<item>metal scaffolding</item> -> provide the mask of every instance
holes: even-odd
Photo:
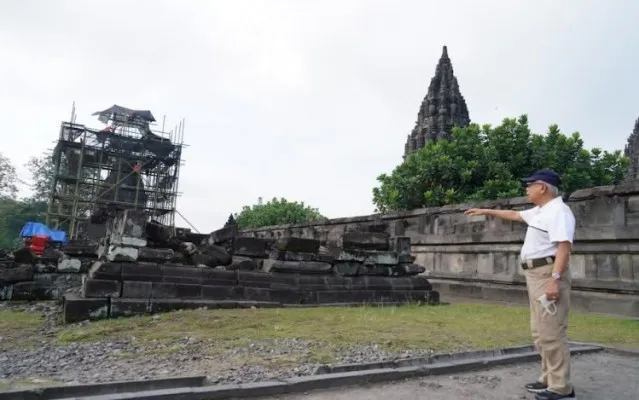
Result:
[[[69,238],[74,239],[81,235],[88,222],[107,210],[122,209],[144,210],[150,217],[165,225],[174,226],[180,168],[183,164],[182,155],[185,120],[181,120],[176,127],[168,132],[164,132],[164,121],[161,130],[153,130],[155,119],[149,110],[133,110],[115,105],[105,110],[93,113],[106,127],[98,130],[75,123],[75,105],[73,109],[70,122],[62,122],[58,141],[53,151],[54,170],[47,214],[47,225],[56,229],[66,229]]]

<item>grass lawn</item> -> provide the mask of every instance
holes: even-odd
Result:
[[[363,343],[373,343],[392,348],[428,348],[440,351],[493,348],[530,343],[529,314],[526,308],[497,305],[455,304],[451,305],[426,307],[410,306],[400,307],[264,309],[215,310],[211,311],[202,310],[175,312],[161,315],[157,318],[145,317],[99,321],[83,327],[64,327],[57,337],[60,342],[92,341],[120,337],[135,337],[141,340],[182,338],[186,336],[220,340],[297,338],[314,340],[340,345]],[[639,348],[639,321],[619,318],[572,313],[570,324],[570,338],[575,341],[594,342],[613,346]]]
[[[427,348],[439,351],[451,351],[505,347],[530,343],[528,308],[483,304],[454,304],[450,305],[420,307],[414,306],[395,307],[263,309],[211,310],[178,311],[153,317],[149,316],[97,321],[87,325],[60,327],[55,340],[61,343],[84,342],[134,337],[138,340],[166,340],[183,338],[187,336],[202,339],[227,340],[241,343],[240,339],[266,339],[293,338],[314,340],[335,345],[374,343],[392,349]],[[575,313],[571,314],[569,333],[571,340],[598,343],[612,346],[639,349],[639,320]],[[36,333],[43,320],[36,315],[6,311],[0,313],[0,334],[5,344],[8,339],[23,340]]]

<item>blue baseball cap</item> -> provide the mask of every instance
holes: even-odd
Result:
[[[525,183],[530,183],[536,181],[541,181],[557,187],[561,186],[561,179],[559,175],[555,171],[551,169],[543,169],[536,172],[529,177],[521,179]]]

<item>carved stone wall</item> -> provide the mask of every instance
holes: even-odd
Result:
[[[415,263],[424,267],[432,283],[438,279],[450,281],[489,284],[522,286],[525,278],[517,260],[527,227],[523,224],[504,221],[489,217],[467,217],[463,213],[467,208],[478,207],[508,209],[523,209],[533,206],[524,197],[472,204],[460,204],[436,208],[420,209],[406,212],[334,219],[318,224],[304,224],[269,227],[241,231],[242,235],[275,238],[293,236],[318,239],[325,243],[339,245],[343,233],[351,231],[383,231],[393,235],[405,235],[411,237],[412,253],[416,258]],[[576,216],[577,224],[576,241],[571,263],[574,290],[588,292],[587,299],[591,302],[601,293],[625,295],[626,303],[617,302],[618,307],[628,308],[614,313],[639,316],[639,185],[591,188],[573,192],[567,202]],[[587,304],[580,308],[603,312],[609,311]],[[525,301],[525,292],[517,297]]]

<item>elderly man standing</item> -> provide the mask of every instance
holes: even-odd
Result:
[[[525,389],[536,394],[536,400],[576,399],[571,381],[570,364],[570,353],[568,345],[567,329],[570,299],[571,276],[568,264],[575,231],[575,218],[571,210],[557,193],[561,182],[560,176],[551,169],[542,169],[525,180],[527,197],[536,207],[524,211],[481,209],[469,209],[466,214],[472,216],[487,215],[513,221],[525,222],[528,226],[521,252],[521,265],[525,273],[530,304],[531,330],[535,345],[541,355],[541,375],[537,382],[527,384]]]

